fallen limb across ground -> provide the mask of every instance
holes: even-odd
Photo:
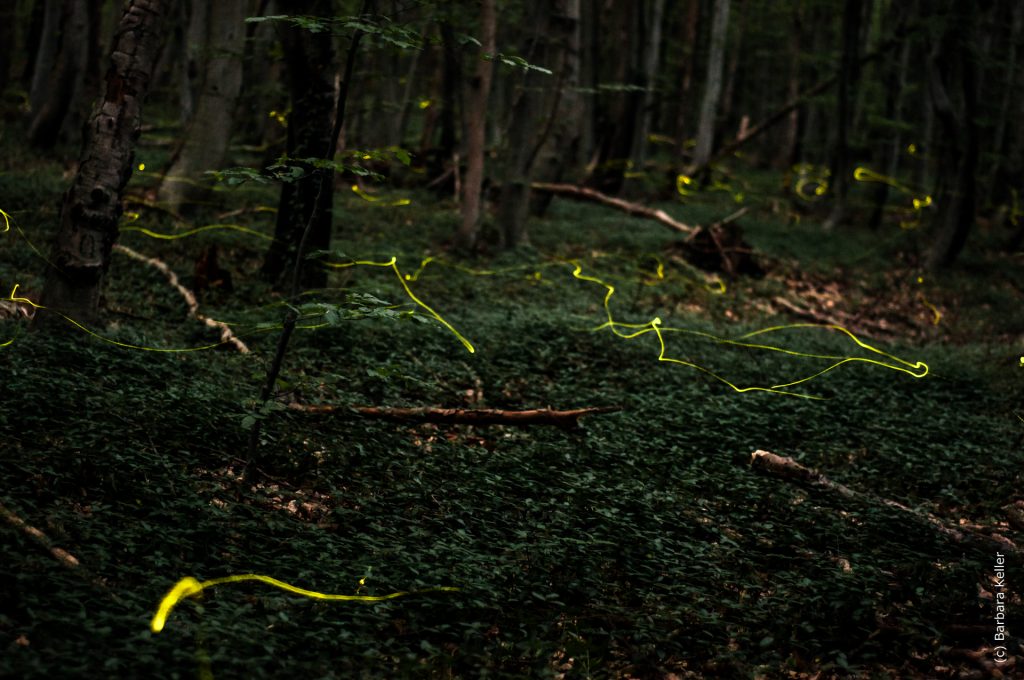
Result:
[[[445,424],[494,425],[526,426],[537,425],[549,425],[571,430],[579,427],[579,419],[584,416],[616,412],[623,410],[620,406],[602,407],[589,407],[567,410],[554,410],[549,408],[520,410],[444,408],[431,407],[397,408],[358,406],[309,405],[290,403],[289,409],[312,414],[352,415],[407,423],[411,422]]]
[[[588,187],[567,184],[535,182],[531,184],[531,189],[575,198],[589,200],[620,209],[632,215],[653,219],[678,232],[690,235],[696,232],[699,228],[675,220],[663,210],[651,208],[643,205],[607,195]]]
[[[1009,539],[998,534],[981,533],[979,528],[964,526],[950,526],[949,522],[922,510],[904,505],[898,502],[855,490],[829,479],[823,474],[812,468],[806,467],[790,458],[761,450],[756,450],[751,455],[750,465],[756,470],[780,478],[834,493],[842,497],[875,504],[881,504],[898,510],[927,525],[944,536],[957,543],[975,545],[987,550],[1004,551],[1008,554],[1020,555],[1022,551]]]
[[[143,255],[121,244],[115,244],[113,249],[126,255],[131,258],[149,265],[159,270],[184,299],[187,306],[189,315],[215,330],[219,331],[221,342],[232,345],[241,353],[246,354],[250,352],[249,348],[238,338],[234,334],[228,326],[222,322],[210,318],[199,312],[198,301],[194,293],[180,283],[178,276],[168,265],[161,260]]]

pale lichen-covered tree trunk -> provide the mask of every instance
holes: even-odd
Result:
[[[245,38],[245,20],[251,4],[248,0],[219,0],[208,5],[198,4],[195,10],[208,13],[205,22],[208,28],[202,52],[203,76],[195,112],[175,152],[159,191],[159,200],[176,213],[188,203],[204,200],[209,195],[209,181],[205,173],[219,168],[223,164],[232,132],[237,99],[241,90],[243,65],[241,60]]]
[[[694,165],[704,167],[710,158],[713,147],[715,127],[722,88],[724,59],[729,13],[730,0],[715,0],[712,23],[710,52],[704,93],[699,118]]]
[[[474,74],[470,81],[465,110],[466,148],[467,166],[462,188],[461,204],[462,220],[456,235],[456,246],[466,250],[472,250],[476,244],[480,218],[484,172],[485,141],[487,110],[493,72],[493,57],[496,51],[496,15],[495,0],[481,0],[480,24],[481,46],[481,55]]]
[[[60,226],[54,242],[42,300],[44,306],[78,320],[89,320],[96,315],[102,282],[109,265],[111,249],[118,235],[118,222],[122,212],[121,195],[132,173],[134,147],[140,131],[142,103],[148,89],[155,58],[159,48],[166,5],[165,0],[128,0],[115,35],[111,61],[106,78],[106,91],[98,102],[86,129],[79,169],[63,200]],[[60,318],[41,310],[36,322],[48,327]]]

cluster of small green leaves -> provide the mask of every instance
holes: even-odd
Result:
[[[386,163],[396,161],[404,165],[411,164],[411,157],[408,151],[396,146],[381,149],[359,150],[349,150],[342,153],[339,159],[326,159],[313,157],[295,158],[283,155],[273,164],[262,169],[244,166],[206,172],[218,182],[234,187],[249,181],[260,184],[283,183],[294,183],[308,176],[318,170],[328,170],[338,173],[350,173],[357,176],[382,179],[381,174],[367,167],[364,163],[371,162]]]

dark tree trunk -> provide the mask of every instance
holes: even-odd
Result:
[[[508,161],[498,211],[498,222],[505,248],[513,248],[528,242],[526,224],[531,205],[531,184],[542,149],[557,136],[560,144],[559,153],[572,155],[575,145],[564,128],[568,114],[562,104],[567,84],[575,75],[575,67],[569,53],[578,24],[579,0],[553,0],[546,8],[538,8],[537,15],[531,25],[535,27],[534,36],[526,49],[527,54],[536,55],[535,60],[554,72],[551,76],[528,71],[523,75],[522,88],[513,110],[509,139]]]
[[[977,70],[971,42],[975,38],[974,21],[975,9],[970,4],[950,0],[942,36],[935,44],[928,67],[929,87],[935,117],[941,129],[942,140],[939,146],[937,213],[933,244],[926,259],[931,270],[952,264],[963,248],[975,219],[979,152],[979,134],[976,121],[978,111]]]
[[[15,4],[12,0],[8,0],[0,5],[0,95],[4,92],[9,84],[12,59],[15,49],[15,21],[16,17]]]
[[[291,26],[281,29],[291,107],[288,125],[287,155],[292,158],[332,158],[333,154],[331,134],[334,117],[334,51],[330,32],[314,33]],[[307,242],[308,250],[329,249],[331,236],[333,196],[333,174],[314,172],[311,167],[306,167],[307,175],[295,182],[285,183],[282,187],[275,229],[275,237],[265,258],[262,273],[280,290],[286,286],[286,276],[295,267],[298,248],[307,224],[313,219]],[[331,16],[331,3],[327,0],[303,0],[289,5],[289,11],[296,14],[324,17]],[[320,267],[302,266],[301,287],[319,288],[326,284],[326,272]]]
[[[495,0],[481,0],[480,23],[481,47],[474,75],[470,81],[466,98],[465,115],[467,170],[462,184],[461,213],[462,220],[456,235],[456,245],[463,250],[472,251],[476,245],[483,199],[482,191],[484,176],[487,113],[494,65],[492,60],[484,59],[484,55],[493,55],[496,51],[496,11]]]
[[[895,177],[898,171],[903,139],[901,132],[902,113],[904,96],[907,86],[910,56],[910,42],[906,41],[901,48],[895,60],[888,60],[883,80],[886,90],[885,116],[891,127],[891,136],[885,149],[885,163],[884,174],[889,177]],[[881,226],[890,188],[887,182],[879,182],[875,190],[873,211],[868,224],[873,230]],[[905,6],[898,3],[893,5],[893,14],[899,14]],[[897,16],[892,19],[899,24],[903,22],[904,16]]]
[[[458,118],[458,85],[461,79],[461,68],[454,30],[448,20],[440,23],[443,55],[442,82],[441,88],[440,139],[440,152],[446,162],[451,161],[455,156],[457,140],[456,131],[456,122]]]
[[[30,98],[32,113],[28,137],[32,145],[48,149],[58,141],[62,129],[73,139],[79,132],[81,118],[75,114],[85,96],[88,81],[87,70],[91,64],[95,65],[94,51],[99,9],[95,0],[64,0],[64,2],[47,2],[44,29]],[[65,122],[69,117],[73,121],[65,128]]]
[[[832,190],[832,210],[824,225],[826,229],[831,229],[845,221],[847,209],[846,205],[850,182],[850,157],[848,141],[852,104],[854,100],[859,71],[860,26],[863,15],[863,0],[845,0],[842,21],[842,51],[837,94],[836,140],[830,166]]]
[[[60,226],[54,242],[42,300],[44,306],[73,318],[87,321],[95,317],[104,276],[109,266],[111,248],[118,237],[118,222],[122,212],[121,195],[132,173],[134,144],[139,134],[142,103],[147,92],[156,54],[160,44],[166,6],[162,0],[128,0],[115,37],[104,97],[100,99],[87,127],[78,173],[64,196]],[[44,311],[37,315],[37,325],[54,325],[60,318]]]

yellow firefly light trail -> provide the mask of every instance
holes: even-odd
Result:
[[[121,227],[121,231],[125,231],[138,232],[150,237],[163,240],[174,240],[184,238],[208,231],[215,230],[233,230],[260,238],[266,240],[274,240],[272,237],[256,230],[239,225],[233,224],[212,224],[175,234],[170,234],[155,232],[145,228],[129,226]]]
[[[150,623],[152,633],[160,633],[164,628],[168,618],[176,605],[185,598],[198,596],[206,589],[225,584],[252,581],[261,582],[291,593],[312,599],[327,601],[347,601],[372,603],[385,601],[411,595],[435,592],[457,592],[462,589],[455,587],[437,587],[413,591],[401,591],[378,596],[364,595],[347,595],[326,593],[304,589],[266,575],[254,574],[240,574],[211,579],[201,582],[190,576],[182,578],[162,599]]]
[[[911,363],[876,348],[864,342],[849,330],[838,325],[793,324],[770,327],[745,334],[734,340],[699,331],[662,326],[662,321],[658,316],[646,323],[624,323],[615,320],[610,309],[610,301],[616,288],[600,279],[582,274],[582,265],[574,262],[573,278],[599,285],[606,289],[603,304],[607,320],[592,330],[597,331],[607,328],[620,338],[633,339],[652,332],[656,334],[659,344],[658,361],[677,364],[696,369],[708,375],[739,393],[759,391],[811,399],[823,399],[823,397],[792,391],[787,389],[810,381],[847,363],[862,362],[905,373],[915,378],[924,378],[930,368],[923,362]],[[664,335],[671,332],[689,334],[721,344],[777,352],[792,356],[833,361],[831,365],[810,375],[792,381],[766,386],[740,386],[700,364],[668,356]],[[756,336],[787,330],[812,328],[826,329],[844,334],[858,346],[883,358],[859,357],[808,353],[765,344],[743,342]],[[632,332],[623,332],[618,329],[626,329]]]
[[[399,270],[396,257],[392,257],[388,262],[378,262],[363,260],[356,260],[345,263],[336,263],[328,262],[324,265],[333,268],[346,268],[354,266],[372,266],[392,269],[408,297],[450,331],[463,345],[471,353],[475,353],[475,349],[471,342],[466,338],[437,312],[414,294],[408,284],[406,279]]]

